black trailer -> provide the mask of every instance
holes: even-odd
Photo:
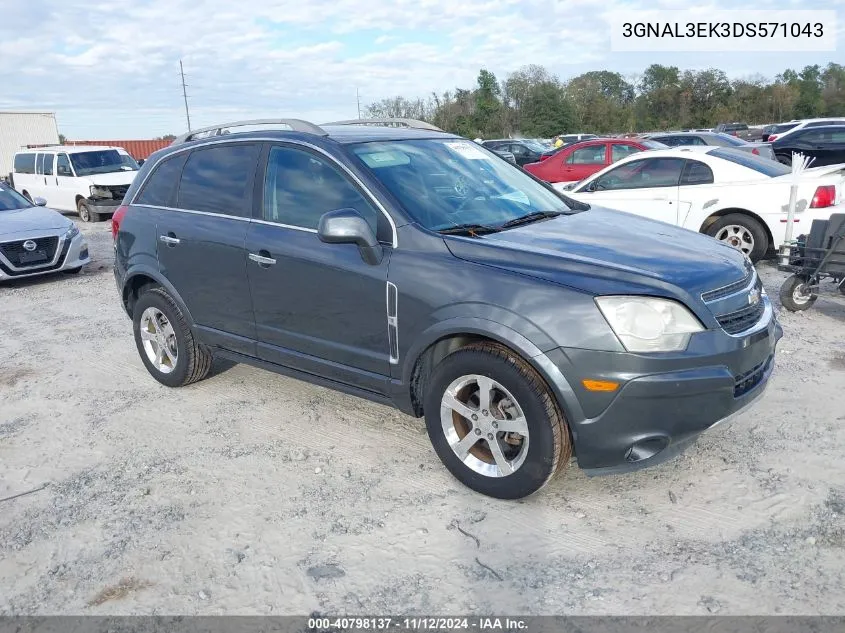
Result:
[[[828,220],[813,220],[809,234],[799,236],[794,244],[784,247],[788,254],[788,264],[782,263],[778,266],[779,270],[793,273],[780,287],[780,299],[783,306],[790,311],[799,311],[809,309],[817,299],[819,284],[822,280],[830,279],[837,283],[840,291],[845,295],[845,213],[831,215]]]

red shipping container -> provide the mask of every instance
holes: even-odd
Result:
[[[148,158],[152,153],[170,145],[171,140],[160,140],[102,140],[66,141],[65,145],[91,145],[102,146],[121,147],[127,151],[134,159],[139,160]]]

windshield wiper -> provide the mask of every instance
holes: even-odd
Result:
[[[500,227],[483,225],[475,223],[466,223],[464,224],[458,224],[438,230],[439,233],[448,235],[451,234],[477,236],[485,234],[494,233],[500,230]]]
[[[544,219],[556,217],[564,213],[560,211],[539,211],[537,212],[533,212],[526,215],[515,218],[504,223],[499,226],[500,229],[505,229],[527,224]]]

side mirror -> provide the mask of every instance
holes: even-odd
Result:
[[[46,206],[47,202],[43,197],[35,197],[33,201],[34,205],[37,206]]]
[[[377,265],[382,261],[383,250],[370,226],[356,210],[351,208],[347,208],[328,212],[322,215],[318,227],[318,237],[322,242],[337,244],[343,243],[356,244],[364,261],[371,265]]]

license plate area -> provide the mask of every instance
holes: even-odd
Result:
[[[30,252],[22,252],[19,256],[19,264],[31,264],[47,262],[48,260],[47,254],[45,250],[38,250]]]

